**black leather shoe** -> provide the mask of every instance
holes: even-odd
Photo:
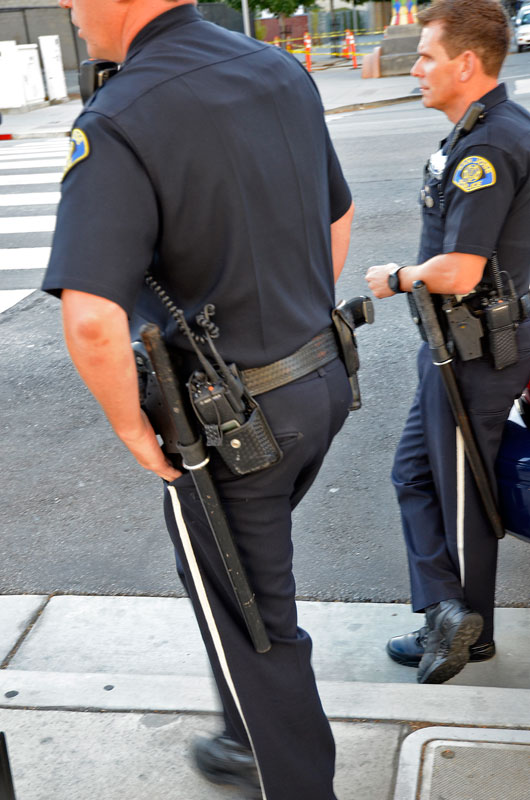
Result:
[[[425,650],[425,644],[429,630],[427,626],[424,626],[420,629],[409,633],[391,638],[386,645],[386,650],[388,654],[393,660],[402,665],[413,667],[418,667]],[[469,649],[470,653],[469,662],[480,662],[488,660],[495,656],[496,650],[494,641],[477,645],[471,645]]]
[[[460,672],[470,659],[470,648],[479,637],[483,626],[483,619],[481,615],[471,610],[458,599],[448,599],[426,609],[427,625],[429,629],[425,645],[425,651],[418,668],[417,679],[419,683],[437,684],[445,682]]]
[[[200,737],[193,742],[192,751],[194,761],[197,768],[206,779],[215,784],[238,787],[247,800],[261,800],[262,796],[255,759],[251,751],[233,740],[225,736],[217,736],[212,739]]]

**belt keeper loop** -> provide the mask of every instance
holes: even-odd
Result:
[[[530,318],[530,292],[528,292],[520,298],[521,319],[525,320]]]

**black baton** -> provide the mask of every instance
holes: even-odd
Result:
[[[11,771],[9,761],[5,734],[0,731],[0,800],[16,800],[15,795]]]
[[[490,485],[482,457],[478,448],[461,396],[452,365],[453,358],[449,352],[441,329],[429,291],[423,282],[418,280],[413,283],[412,292],[423,326],[431,352],[433,364],[440,368],[446,392],[457,427],[460,429],[468,462],[474,476],[484,509],[497,538],[501,539],[505,536],[505,532]]]
[[[168,415],[174,428],[177,449],[182,458],[183,466],[190,472],[213,536],[224,564],[229,579],[257,653],[267,653],[272,647],[258,608],[255,596],[249,584],[224,512],[221,506],[216,488],[207,468],[209,458],[204,444],[201,438],[197,436],[189,421],[181,392],[177,383],[169,355],[161,336],[160,330],[155,324],[149,324],[141,328],[141,336],[151,362]]]

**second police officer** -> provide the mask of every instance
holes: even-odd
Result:
[[[367,282],[378,298],[411,291],[415,281],[422,280],[434,296],[441,324],[453,347],[456,376],[491,484],[495,488],[495,461],[505,423],[514,399],[520,395],[530,376],[530,331],[528,293],[530,274],[530,113],[508,99],[504,85],[497,77],[510,43],[510,24],[498,0],[437,0],[418,16],[423,28],[412,74],[418,78],[424,106],[442,110],[456,127],[428,162],[421,197],[423,226],[417,266],[380,265],[368,269]],[[456,427],[438,367],[434,366],[426,343],[418,351],[419,386],[396,454],[392,476],[399,500],[410,571],[413,611],[427,614],[423,628],[389,640],[386,650],[400,664],[417,667],[419,683],[441,683],[458,673],[468,661],[486,660],[494,655],[494,595],[498,544],[465,457],[462,436]],[[511,317],[498,328],[495,313],[500,309]],[[451,328],[450,315],[457,316],[460,323]],[[462,330],[474,335],[461,341]]]

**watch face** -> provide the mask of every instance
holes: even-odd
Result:
[[[399,281],[399,277],[397,273],[393,273],[388,276],[388,284],[391,290],[396,293],[400,291]]]

